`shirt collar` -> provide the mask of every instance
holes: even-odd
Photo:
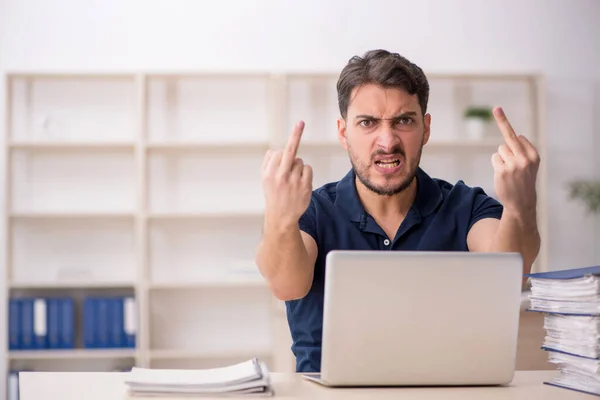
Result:
[[[442,191],[433,179],[419,167],[416,172],[417,186],[417,193],[411,209],[417,212],[420,217],[425,217],[433,213],[441,203],[443,199]],[[336,184],[336,198],[334,204],[344,210],[352,221],[360,222],[365,214],[364,208],[358,196],[356,188],[356,179],[354,171],[352,169]]]

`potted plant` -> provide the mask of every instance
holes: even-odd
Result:
[[[576,180],[569,183],[569,195],[571,199],[576,199],[584,203],[590,213],[595,214],[600,213],[600,181]]]
[[[569,183],[569,195],[571,199],[575,199],[583,203],[586,207],[588,212],[592,217],[596,216],[593,227],[593,233],[595,241],[597,241],[597,236],[600,232],[600,181],[586,180],[576,180]],[[598,246],[594,246],[594,256],[597,260],[600,256],[598,252]]]
[[[466,109],[464,114],[465,122],[465,126],[467,137],[472,140],[481,140],[485,135],[486,128],[487,126],[493,118],[492,109],[488,107],[478,106],[471,106]]]

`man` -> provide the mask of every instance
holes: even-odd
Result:
[[[296,156],[304,124],[300,121],[295,127],[284,150],[267,152],[262,169],[262,175],[266,206],[263,237],[257,252],[256,263],[277,299],[285,300],[298,372],[320,372],[325,255],[333,249],[470,251],[485,252],[520,252],[524,260],[524,273],[529,272],[539,250],[540,242],[536,221],[536,176],[540,160],[536,149],[526,138],[515,133],[501,108],[494,108],[494,115],[505,141],[491,157],[495,189],[500,202],[486,195],[481,189],[468,187],[461,180],[454,185],[442,180],[430,178],[419,166],[421,153],[430,136],[431,115],[427,114],[429,88],[427,80],[421,69],[401,56],[382,50],[373,50],[360,57],[352,57],[341,73],[337,86],[341,117],[337,122],[339,141],[348,153],[353,169],[339,181],[312,190],[312,169]]]

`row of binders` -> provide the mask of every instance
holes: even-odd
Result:
[[[82,348],[135,348],[137,328],[137,316],[135,299],[131,297],[112,296],[106,297],[90,296],[83,299],[82,308],[77,309],[74,299],[67,297],[53,297],[47,298],[33,297],[11,298],[9,302],[9,350],[64,349],[72,349],[78,346],[76,333],[80,332]]]
[[[600,396],[600,266],[532,274],[528,275],[531,284],[530,305],[529,310],[544,313],[544,328],[546,332],[542,348],[548,352],[548,360],[557,366],[559,374],[546,384]]]

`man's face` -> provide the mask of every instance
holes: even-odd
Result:
[[[383,88],[372,83],[355,89],[352,93],[346,119],[338,119],[338,138],[348,153],[353,167],[358,178],[367,188],[380,195],[393,195],[406,189],[412,181],[419,165],[423,145],[429,140],[430,124],[430,114],[423,118],[416,94],[411,96],[404,90],[392,88]]]

